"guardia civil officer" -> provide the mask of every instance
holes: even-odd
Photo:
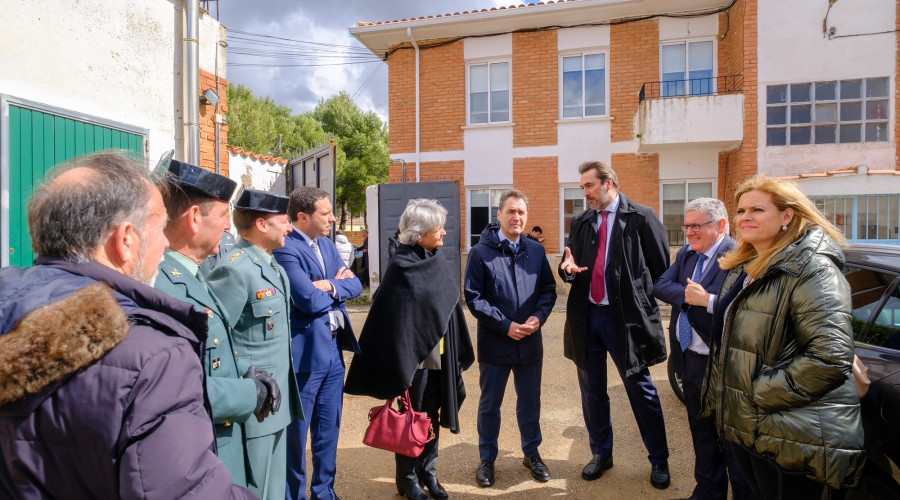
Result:
[[[260,191],[245,189],[239,196],[234,208],[233,220],[241,239],[208,276],[207,283],[220,300],[233,328],[233,347],[237,360],[270,372],[283,393],[285,400],[282,410],[282,395],[276,393],[270,404],[271,415],[261,422],[250,418],[245,425],[248,457],[256,486],[251,488],[261,499],[285,499],[286,469],[285,429],[293,418],[304,418],[297,384],[291,365],[289,315],[289,284],[283,269],[272,257],[272,251],[283,246],[291,227],[286,214],[288,198]]]
[[[244,423],[255,414],[257,419],[264,418],[279,389],[276,382],[263,370],[254,369],[245,359],[238,360],[234,354],[228,317],[219,300],[205,284],[200,266],[211,256],[218,253],[220,235],[229,229],[229,202],[236,189],[236,182],[226,177],[173,159],[169,164],[161,188],[168,216],[165,234],[170,244],[159,267],[155,288],[173,297],[192,304],[195,309],[208,317],[208,337],[203,359],[206,373],[206,386],[214,420],[218,455],[229,470],[235,483],[244,486],[256,484],[245,458]]]

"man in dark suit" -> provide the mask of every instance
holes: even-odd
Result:
[[[613,436],[607,387],[607,354],[611,356],[622,379],[651,464],[650,483],[660,489],[669,487],[668,452],[663,415],[658,395],[648,367],[666,360],[665,338],[656,301],[650,299],[652,284],[669,266],[669,250],[665,228],[651,208],[635,203],[619,192],[616,173],[601,161],[588,161],[579,166],[581,185],[590,208],[573,219],[559,274],[566,281],[571,283],[564,334],[564,355],[576,363],[582,398],[582,408],[593,457],[581,473],[584,480],[596,480],[612,465]]]
[[[292,305],[290,314],[292,342],[293,366],[302,389],[301,398],[308,418],[304,421],[293,421],[288,429],[288,456],[287,499],[305,499],[307,482],[306,449],[308,434],[312,428],[311,443],[314,469],[309,482],[311,499],[335,499],[334,485],[338,442],[342,408],[345,367],[341,350],[359,352],[359,346],[346,312],[345,301],[360,296],[362,284],[343,262],[334,244],[328,237],[335,219],[328,193],[318,188],[304,186],[292,191],[287,210],[296,231],[289,234],[285,247],[274,252],[276,260],[284,267],[290,282]]]
[[[719,268],[718,259],[735,245],[735,241],[728,234],[729,227],[726,208],[721,201],[710,198],[699,198],[687,203],[683,228],[688,243],[677,252],[675,263],[654,283],[653,296],[673,305],[669,328],[672,362],[676,362],[676,371],[681,376],[695,455],[694,473],[696,485],[690,498],[701,500],[723,500],[727,498],[729,475],[732,483],[733,498],[739,499],[752,497],[751,490],[741,474],[730,452],[719,449],[714,420],[698,418],[701,408],[701,390],[709,357],[709,347],[722,332],[710,332],[713,309],[726,272]]]

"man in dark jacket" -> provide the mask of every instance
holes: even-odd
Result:
[[[527,221],[528,199],[520,190],[510,190],[501,195],[498,213],[499,225],[494,223],[485,228],[477,245],[472,248],[468,260],[465,282],[465,297],[469,309],[478,321],[477,354],[479,363],[481,395],[478,414],[479,449],[481,464],[476,473],[476,482],[484,488],[494,483],[494,465],[498,452],[498,439],[501,420],[500,411],[509,375],[513,373],[518,401],[516,411],[524,456],[523,464],[536,480],[543,482],[550,480],[550,473],[537,451],[542,439],[539,420],[543,348],[540,328],[547,320],[556,301],[556,284],[542,244],[523,236]]]
[[[752,498],[752,491],[740,471],[730,449],[720,450],[714,419],[700,419],[702,386],[710,353],[709,346],[721,336],[721,330],[711,331],[712,313],[726,273],[718,266],[718,259],[735,245],[735,241],[728,234],[728,215],[723,202],[712,198],[698,198],[686,204],[683,228],[688,243],[678,251],[674,264],[654,283],[653,296],[673,305],[669,329],[672,361],[676,363],[676,372],[681,376],[695,457],[694,474],[696,485],[690,497],[700,500],[727,500],[730,477],[733,499],[739,500]]]
[[[28,203],[28,219],[35,252],[40,255],[31,269],[4,268],[0,275],[0,498],[254,498],[250,492],[232,484],[232,477],[214,452],[213,428],[204,395],[201,355],[206,337],[206,315],[149,287],[168,243],[163,233],[167,214],[160,195],[142,165],[119,155],[103,153],[81,158],[57,170]]]
[[[653,282],[669,267],[669,250],[665,228],[651,208],[633,202],[618,191],[617,176],[611,168],[599,161],[589,161],[580,165],[581,185],[590,208],[573,219],[563,261],[559,269],[560,276],[572,284],[567,304],[567,317],[564,332],[564,355],[576,363],[582,398],[583,411],[593,457],[581,473],[584,480],[596,480],[613,465],[612,457],[613,437],[607,388],[607,353],[611,356],[622,379],[651,463],[651,484],[657,488],[667,488],[670,483],[667,461],[668,451],[663,415],[657,391],[647,367],[666,360],[666,347],[658,306],[650,297]]]

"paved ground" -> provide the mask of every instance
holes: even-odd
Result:
[[[442,431],[438,467],[440,480],[454,499],[472,499],[488,497],[511,499],[567,498],[632,500],[641,499],[669,499],[689,496],[693,488],[693,453],[684,407],[675,397],[669,385],[664,364],[650,368],[658,387],[665,416],[670,452],[669,462],[672,484],[667,490],[657,490],[649,484],[650,466],[622,385],[610,360],[610,393],[615,434],[614,467],[593,483],[582,480],[580,474],[583,467],[591,458],[581,412],[580,397],[574,365],[562,354],[562,335],[565,313],[559,307],[551,316],[544,328],[545,350],[541,418],[543,441],[540,451],[554,478],[546,483],[535,482],[523,465],[515,416],[515,393],[510,382],[503,408],[503,424],[499,441],[500,455],[496,463],[496,484],[490,488],[479,488],[474,481],[474,472],[479,464],[477,443],[476,414],[479,395],[477,364],[464,374],[468,396],[461,409],[461,433],[457,435]],[[392,454],[364,446],[361,442],[367,423],[367,410],[380,402],[367,397],[345,396],[336,485],[337,494],[343,499],[383,499],[398,498],[394,484],[394,462]],[[356,330],[362,329],[367,308],[353,307],[350,316]],[[474,343],[475,321],[468,316]]]

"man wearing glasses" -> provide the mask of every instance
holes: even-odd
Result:
[[[729,227],[726,208],[720,200],[709,198],[699,198],[689,202],[686,207],[683,228],[688,243],[678,251],[674,264],[655,282],[652,293],[655,297],[673,305],[669,329],[672,361],[681,377],[695,454],[694,476],[697,484],[689,498],[726,500],[730,475],[734,499],[747,498],[751,491],[739,471],[729,450],[721,451],[718,446],[715,424],[711,419],[698,419],[701,406],[701,389],[706,370],[711,342],[717,342],[721,332],[711,332],[712,313],[725,273],[718,265],[718,259],[734,246],[735,242],[728,234]]]

